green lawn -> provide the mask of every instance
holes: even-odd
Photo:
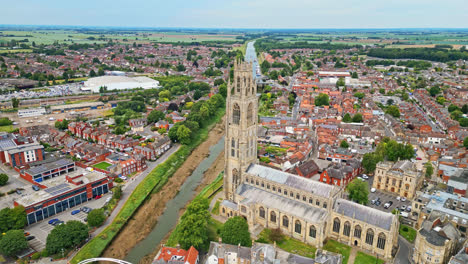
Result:
[[[218,201],[220,200],[216,201],[214,206],[211,212],[211,213],[215,215],[219,215],[219,213],[220,201]]]
[[[310,258],[314,258],[315,256],[316,248],[312,246],[295,239],[288,236],[284,235],[284,240],[280,242],[277,242],[277,246],[283,250],[288,252],[306,257]],[[273,244],[273,242],[269,240],[269,235],[271,231],[271,229],[267,229],[265,228],[259,235],[260,239],[256,241],[260,242],[264,242],[268,243]]]
[[[112,165],[112,164],[105,162],[101,162],[99,163],[94,165],[93,167],[104,170],[107,170],[108,167]]]
[[[216,243],[219,239],[218,232],[222,227],[223,225],[224,224],[210,217],[210,219],[208,223],[208,237],[209,241],[216,241]],[[209,248],[209,245],[208,246]]]
[[[5,126],[0,126],[0,132],[7,132],[9,133],[13,131],[14,129],[12,125],[9,125]]]
[[[381,259],[376,260],[378,259],[376,257],[369,255],[366,254],[362,252],[357,252],[356,258],[355,259],[354,264],[375,264],[373,263],[379,264],[383,264],[385,261]]]
[[[416,237],[417,231],[413,228],[409,226],[405,225],[401,224],[403,225],[400,225],[399,234],[405,238],[407,240],[412,243],[413,243]],[[407,231],[403,230],[407,228]]]
[[[334,240],[328,240],[326,244],[324,245],[323,250],[326,250],[332,252],[338,253],[342,255],[343,257],[343,264],[347,264],[350,255],[351,249],[351,247],[340,243]]]

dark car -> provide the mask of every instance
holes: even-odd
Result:
[[[74,215],[79,213],[81,211],[77,209],[78,210],[73,210],[71,213],[71,215]]]
[[[65,222],[60,220],[55,222],[51,225],[57,226],[63,224],[65,224],[63,223]]]
[[[381,205],[381,201],[379,200],[378,199],[375,203],[376,206],[380,206]]]
[[[35,239],[35,236],[27,236],[26,239],[28,241]]]
[[[58,219],[54,218],[56,219],[52,219],[47,222],[52,225],[56,222],[60,220]]]
[[[34,191],[39,191],[40,189],[37,185],[33,185],[32,188]]]

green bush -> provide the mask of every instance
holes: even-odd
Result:
[[[404,226],[403,228],[402,226],[402,230],[405,232],[408,232],[409,228],[408,230],[408,227]]]
[[[44,249],[41,253],[41,256],[44,257],[48,257],[49,255],[48,251],[46,250],[48,249]]]
[[[32,261],[33,260],[39,260],[37,259],[41,258],[41,253],[39,252],[37,252],[35,253],[31,256]]]

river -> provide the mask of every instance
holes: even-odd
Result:
[[[252,41],[247,44],[247,45],[245,57],[245,61],[250,62],[252,62],[253,72],[254,79],[260,77],[260,75],[257,75],[257,69],[259,65],[258,62],[256,52],[254,45],[255,41]]]
[[[224,137],[218,141],[218,143],[210,147],[210,152],[208,157],[204,159],[182,185],[177,195],[166,204],[166,208],[164,212],[158,220],[158,222],[152,231],[147,235],[145,239],[140,242],[134,247],[130,251],[125,260],[135,264],[139,262],[143,257],[151,253],[156,249],[163,239],[175,226],[179,216],[179,212],[189,201],[195,197],[196,193],[195,191],[202,181],[204,173],[214,162],[224,148]]]

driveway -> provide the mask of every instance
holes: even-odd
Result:
[[[412,251],[413,245],[400,236],[398,236],[398,241],[399,249],[396,256],[395,255],[395,259],[394,263],[397,264],[409,264],[411,263],[409,259],[413,258],[412,257]]]

